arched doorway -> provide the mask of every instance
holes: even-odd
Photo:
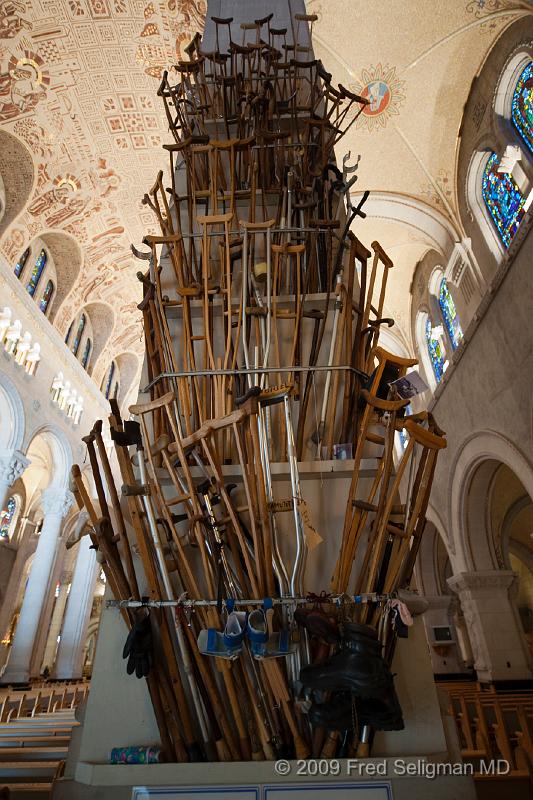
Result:
[[[531,677],[531,655],[529,643],[533,637],[533,578],[531,572],[533,552],[531,537],[533,521],[533,502],[526,486],[531,485],[531,468],[516,449],[495,434],[482,434],[477,444],[474,438],[465,448],[458,460],[452,488],[452,508],[457,526],[456,539],[458,562],[464,571],[458,572],[447,582],[459,596],[468,627],[474,655],[474,665],[481,680],[495,681],[527,679]]]
[[[423,618],[432,662],[433,671],[436,676],[453,675],[461,673],[471,674],[473,660],[469,638],[464,623],[464,618],[459,602],[447,583],[453,574],[452,565],[446,544],[436,525],[428,520],[423,536],[416,567],[417,586],[430,605]]]

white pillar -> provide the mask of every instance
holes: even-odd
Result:
[[[29,676],[29,669],[35,639],[55,557],[57,540],[60,533],[62,521],[72,504],[73,497],[68,489],[52,486],[42,492],[41,505],[44,514],[43,523],[32,566],[8,663],[2,679],[3,683],[27,682]]]
[[[79,550],[67,604],[55,666],[52,674],[59,679],[76,679],[82,677],[83,662],[83,652],[100,565],[97,562],[95,550],[91,548],[91,541],[89,536],[84,536],[78,546]]]
[[[18,450],[9,450],[0,453],[0,512],[5,506],[12,486],[15,482],[22,474],[31,461]]]
[[[57,639],[60,633],[63,621],[69,593],[69,587],[72,581],[72,572],[64,569],[59,578],[60,587],[53,610],[45,648],[40,669],[41,674],[46,666],[51,673],[54,662],[57,650]]]
[[[426,594],[425,599],[430,604],[423,616],[423,621],[426,629],[432,662],[433,672],[437,674],[453,674],[463,672],[464,668],[461,660],[461,656],[451,612],[454,601],[458,601],[455,595],[436,595],[432,596]],[[450,642],[436,642],[433,629],[437,627],[449,627],[452,635]]]
[[[505,570],[486,570],[475,572],[458,574],[448,579],[448,584],[453,591],[457,593],[460,599],[474,656],[474,664],[479,680],[486,682],[505,680],[531,679],[532,673],[519,620],[511,599],[510,594],[517,577],[516,572]]]

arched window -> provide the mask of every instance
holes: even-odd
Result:
[[[72,331],[73,330],[74,320],[70,323],[66,336],[65,337],[65,343],[68,344]]]
[[[84,350],[81,362],[83,368],[86,369],[88,364],[91,353],[92,347],[92,343],[90,337],[86,341]]]
[[[511,105],[511,119],[513,124],[529,149],[533,152],[533,60],[523,70],[516,84]]]
[[[30,248],[27,248],[23,253],[19,259],[14,269],[14,273],[17,278],[20,278],[25,266],[29,256],[30,252]]]
[[[107,400],[110,398],[112,384],[116,369],[115,361],[112,361],[108,370],[104,377],[101,387],[101,391],[103,391]]]
[[[516,232],[525,213],[524,208],[525,199],[511,174],[498,172],[499,163],[497,154],[493,152],[488,159],[482,178],[482,193],[483,199],[500,237],[505,247],[509,246]]]
[[[39,307],[42,312],[46,314],[48,308],[54,292],[55,287],[53,282],[50,278],[47,283],[42,297],[39,303]]]
[[[9,539],[13,532],[13,526],[15,514],[17,507],[17,501],[12,495],[8,500],[6,506],[2,511],[0,515],[0,539]]]
[[[457,313],[454,301],[448,288],[446,279],[442,278],[440,285],[438,299],[440,308],[445,326],[452,344],[454,351],[462,340],[463,334]]]
[[[447,365],[443,348],[439,337],[435,335],[435,331],[429,317],[426,318],[426,340],[429,356],[436,380],[440,382]]]
[[[30,279],[26,287],[29,294],[33,297],[34,295],[46,265],[47,259],[47,255],[45,250],[41,249],[31,274]]]
[[[79,321],[78,326],[74,340],[72,344],[72,353],[76,356],[78,352],[81,340],[86,324],[87,319],[85,314],[81,314]]]

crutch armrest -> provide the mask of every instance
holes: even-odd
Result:
[[[387,254],[382,247],[379,242],[375,241],[371,243],[372,250],[373,249],[376,256],[381,260],[385,267],[389,268],[389,269],[393,267],[393,262]]]
[[[124,484],[121,488],[122,494],[125,496],[146,496],[150,495],[150,489],[149,485],[145,484]]]
[[[407,418],[404,426],[408,433],[416,442],[429,449],[434,450],[443,449],[447,447],[446,439],[430,431],[413,421]]]
[[[170,404],[174,401],[175,397],[174,392],[168,392],[160,397],[147,403],[133,405],[129,407],[129,412],[135,416],[144,414]]]
[[[373,355],[381,362],[385,361],[399,367],[411,367],[417,365],[418,361],[417,359],[405,358],[398,356],[378,346],[374,349]]]
[[[391,400],[385,400],[373,395],[365,389],[361,389],[361,395],[365,401],[374,408],[383,411],[387,411],[391,412],[400,410],[409,404],[410,399]]]
[[[257,222],[252,222],[245,220],[240,220],[240,226],[248,230],[265,230],[270,228],[274,226],[276,221],[275,219],[271,219],[263,221]]]

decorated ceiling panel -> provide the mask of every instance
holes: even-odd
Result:
[[[168,142],[167,121],[156,93],[162,70],[174,62],[195,32],[202,29],[206,0],[0,0],[0,168],[8,196],[26,194],[25,208],[4,231],[0,225],[0,250],[13,265],[29,241],[50,231],[62,231],[81,247],[82,265],[74,286],[59,309],[54,322],[63,333],[80,306],[98,301],[112,305],[116,322],[93,377],[105,369],[104,361],[125,352],[141,355],[137,304],[141,295],[129,243],[139,245],[144,234],[156,231],[152,214],[140,200],[166,162],[161,144]],[[452,0],[438,5],[431,0],[409,0],[378,4],[365,0],[346,6],[345,0],[308,0],[307,9],[320,17],[314,28],[316,53],[338,81],[369,97],[371,103],[342,144],[342,152],[361,153],[358,187],[416,197],[456,222],[454,176],[457,135],[470,84],[498,35],[529,8],[517,0]],[[403,232],[386,229],[387,244],[398,254],[398,287],[404,286],[404,295],[395,298],[394,316],[407,317],[408,288],[416,257],[427,244],[403,240]]]
[[[18,180],[18,195],[31,187],[31,177],[17,178],[16,159],[9,159],[4,148],[19,151],[22,142],[34,159],[35,182],[25,210],[8,229],[1,242],[1,251],[14,264],[27,243],[44,232],[60,230],[70,235],[81,247],[84,259],[78,279],[54,321],[63,333],[80,305],[102,299],[114,305],[117,323],[108,350],[141,349],[131,327],[140,318],[136,307],[140,294],[129,243],[139,244],[143,235],[153,229],[152,213],[141,204],[141,198],[160,168],[166,167],[160,145],[168,140],[165,114],[156,96],[161,71],[180,57],[180,49],[203,24],[204,0],[168,0],[164,3],[131,0],[0,0],[0,124],[3,132],[0,168],[8,184]]]

